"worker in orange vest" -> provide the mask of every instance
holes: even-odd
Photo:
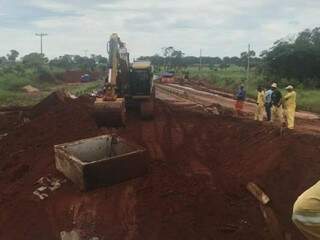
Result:
[[[244,86],[245,85],[241,84],[235,96],[236,98],[235,108],[237,115],[240,115],[242,112],[242,110],[244,106],[244,102],[246,98],[246,92],[244,88]]]

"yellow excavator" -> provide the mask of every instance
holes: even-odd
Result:
[[[108,71],[108,76],[105,83],[104,92],[101,97],[97,97],[94,105],[95,107],[95,117],[98,125],[101,126],[111,127],[124,126],[126,119],[126,109],[131,106],[140,110],[142,118],[152,118],[154,110],[154,97],[155,95],[153,83],[153,69],[150,62],[140,61],[130,64],[128,50],[127,52],[126,44],[120,40],[120,38],[117,33],[112,34],[108,43],[109,62]]]

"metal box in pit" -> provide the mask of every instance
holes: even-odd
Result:
[[[147,168],[145,149],[139,147],[131,144],[126,143],[123,139],[109,135],[101,136],[77,141],[54,146],[55,154],[55,162],[57,170],[61,172],[73,182],[79,186],[81,190],[89,190],[100,186],[111,185],[146,174]]]

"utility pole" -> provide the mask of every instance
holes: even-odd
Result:
[[[35,35],[40,37],[40,50],[42,56],[43,53],[43,37],[49,35],[46,33],[36,33]]]
[[[202,64],[202,49],[200,49],[200,57],[199,68],[199,72],[201,72]]]
[[[250,57],[251,51],[250,47],[251,49],[250,43],[248,46],[247,59],[248,57],[247,61],[248,59],[247,64],[247,77],[246,82],[247,80],[247,85],[249,84],[250,72]]]

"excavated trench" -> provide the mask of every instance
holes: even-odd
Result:
[[[41,115],[29,123],[17,129],[0,142],[0,169],[1,173],[0,184],[1,189],[0,208],[0,239],[60,239],[60,232],[65,231],[77,230],[83,239],[95,237],[102,239],[234,239],[271,239],[257,201],[246,191],[246,185],[250,180],[256,183],[271,197],[271,205],[278,217],[285,231],[291,233],[294,239],[303,239],[291,223],[291,209],[296,197],[309,186],[318,181],[319,171],[318,157],[320,153],[319,137],[290,133],[280,136],[279,131],[271,126],[229,116],[216,116],[157,101],[155,119],[151,121],[141,121],[138,115],[130,113],[126,128],[114,129],[97,129],[89,114],[85,110],[85,105],[68,103]],[[53,145],[109,133],[118,135],[129,142],[143,146],[147,151],[148,175],[105,188],[101,188],[85,193],[80,191],[69,181],[43,201],[32,195],[34,184],[39,178],[47,175],[61,177],[55,169],[54,160]]]

